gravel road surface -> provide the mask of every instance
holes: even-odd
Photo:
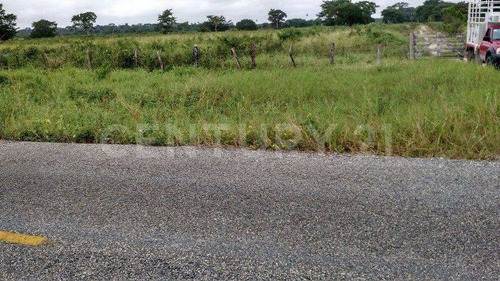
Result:
[[[34,247],[0,242],[0,279],[73,280],[171,279],[196,280],[232,279],[269,280],[325,279],[362,280],[384,279],[445,280],[498,280],[500,273],[500,163],[399,158],[196,148],[147,148],[135,146],[118,146],[0,142],[0,231],[47,236],[47,243]]]

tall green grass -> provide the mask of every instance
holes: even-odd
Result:
[[[436,157],[482,159],[491,159],[500,156],[500,90],[494,81],[499,74],[496,70],[456,61],[437,60],[413,61],[387,58],[380,66],[373,63],[372,55],[366,57],[366,62],[348,63],[331,66],[315,56],[296,56],[302,64],[299,68],[289,67],[286,57],[269,55],[262,69],[239,71],[233,68],[210,69],[187,66],[174,66],[166,72],[104,68],[94,72],[72,67],[50,70],[30,68],[0,72],[0,138],[13,140],[74,142],[142,143],[146,138],[149,145],[201,145],[246,146],[255,148],[385,154],[390,154],[414,157]]]
[[[198,45],[201,51],[200,66],[207,68],[225,67],[231,56],[231,48],[235,47],[242,58],[249,58],[252,43],[257,44],[257,56],[286,56],[291,43],[295,45],[294,51],[296,55],[328,59],[331,42],[335,42],[338,56],[353,56],[353,54],[374,54],[378,44],[384,44],[384,54],[389,57],[402,57],[401,47],[409,45],[406,38],[413,25],[392,25],[374,24],[364,26],[348,27],[319,27],[299,29],[265,30],[249,32],[235,31],[216,33],[197,33],[164,35],[104,37],[63,37],[48,39],[14,40],[0,45],[0,69],[16,69],[26,67],[33,67],[47,69],[59,69],[65,67],[87,68],[86,51],[90,51],[93,68],[105,67],[119,69],[129,69],[140,68],[150,71],[159,69],[158,51],[167,69],[176,66],[188,66],[194,63],[192,52],[194,45]],[[134,54],[137,49],[137,64]],[[358,59],[353,59],[354,63],[361,61]]]

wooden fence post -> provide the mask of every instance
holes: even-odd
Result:
[[[160,65],[160,68],[163,72],[164,70],[164,65],[162,60],[160,51],[157,51],[158,60]]]
[[[91,59],[90,52],[87,48],[86,53],[86,57],[88,69],[90,71],[92,71],[92,64]]]
[[[135,67],[138,68],[138,52],[136,48],[134,48],[134,59]]]
[[[251,65],[252,69],[255,69],[257,67],[256,60],[256,44],[254,43],[252,43],[251,50]]]
[[[415,59],[415,45],[416,45],[414,33],[410,33],[410,41],[409,45],[410,44],[409,48],[410,52],[410,58],[411,60]]]
[[[292,64],[295,68],[296,67],[296,63],[293,56],[293,42],[290,46],[289,51],[289,55],[292,62]]]
[[[442,42],[441,38],[440,33],[437,33],[436,37],[437,43],[436,41],[437,45],[437,56],[440,57],[441,57],[441,46]]]
[[[331,44],[330,53],[330,64],[334,64],[335,60],[335,43],[333,43]]]
[[[44,53],[43,56],[43,61],[42,59],[43,64],[43,68],[44,70],[47,69],[47,64],[48,58],[46,53]]]
[[[383,45],[379,44],[377,50],[377,63],[380,64],[381,64],[382,56],[382,46]]]
[[[193,49],[194,66],[197,67],[199,67],[199,49],[197,45],[195,45]]]
[[[241,69],[242,67],[236,52],[236,48],[234,46],[231,50],[234,58],[235,58],[236,64],[237,62],[238,69]]]

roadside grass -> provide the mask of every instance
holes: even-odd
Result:
[[[366,53],[352,56],[354,61],[346,61],[346,56],[339,58],[339,63],[332,66],[314,56],[300,57],[301,68],[291,68],[286,58],[268,54],[258,70],[236,70],[228,57],[226,67],[212,69],[176,66],[165,72],[140,70],[116,70],[104,68],[91,72],[67,66],[57,70],[29,68],[0,72],[0,138],[10,140],[92,143],[140,144],[170,146],[181,145],[228,146],[283,150],[324,151],[342,153],[364,153],[413,157],[434,157],[480,159],[496,159],[500,154],[500,91],[494,80],[500,74],[493,69],[451,60],[433,60],[411,61],[394,58],[385,59],[381,65],[374,64],[373,55]]]

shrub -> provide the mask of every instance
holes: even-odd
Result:
[[[304,34],[300,29],[294,28],[288,28],[278,34],[279,39],[282,41],[286,41],[288,40],[295,41],[302,37]]]
[[[8,77],[4,75],[0,75],[0,85],[5,85],[9,83],[9,79]]]

